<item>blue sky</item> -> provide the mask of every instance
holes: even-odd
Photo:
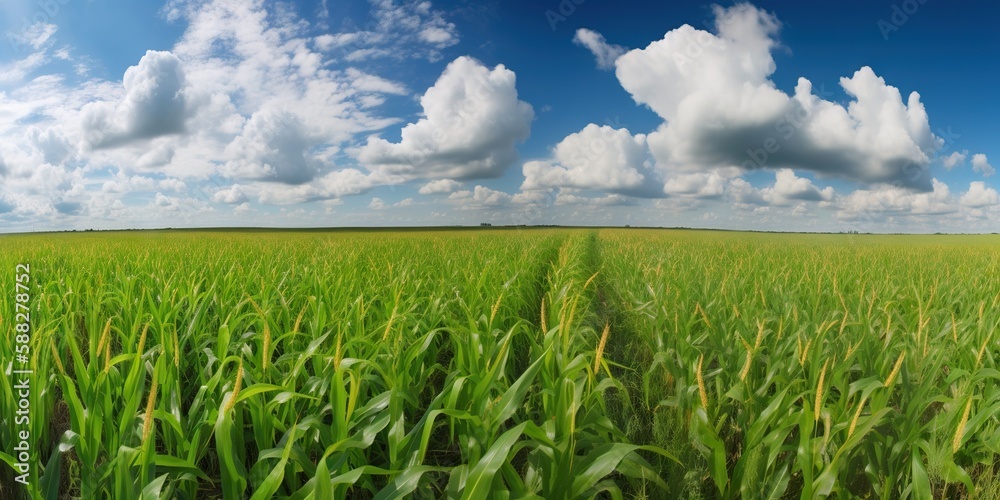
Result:
[[[995,120],[1000,72],[990,56],[1000,52],[1000,41],[993,35],[1000,9],[985,2],[958,8],[930,0],[823,3],[818,5],[771,1],[749,3],[560,1],[514,2],[355,0],[299,3],[250,0],[131,2],[120,0],[11,0],[0,9],[0,232],[65,229],[221,226],[346,226],[520,224],[638,225],[799,231],[990,232],[1000,231],[1000,204],[993,164],[1000,157]]]

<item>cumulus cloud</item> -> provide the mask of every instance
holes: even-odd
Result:
[[[521,187],[524,191],[555,188],[599,189],[611,192],[636,196],[657,197],[663,194],[649,160],[645,135],[632,135],[627,129],[589,124],[584,129],[565,138],[554,148],[552,158],[548,160],[526,162],[522,168],[525,179]]]
[[[220,190],[215,193],[212,198],[213,201],[218,202],[235,205],[239,205],[248,201],[248,198],[241,185],[235,184],[229,188]]]
[[[888,216],[943,215],[957,212],[958,208],[948,186],[936,179],[932,179],[932,192],[917,192],[896,186],[882,186],[874,188],[857,190],[837,201],[839,209],[836,215],[840,220],[866,222],[879,222]]]
[[[50,165],[59,165],[65,160],[72,155],[74,146],[68,138],[60,131],[54,128],[48,128],[42,131],[40,128],[32,126],[28,131],[26,135],[36,150],[41,152],[43,160]]]
[[[984,182],[980,181],[975,181],[970,183],[968,191],[961,196],[960,203],[964,206],[974,208],[981,208],[1000,204],[1000,195],[995,189],[986,186]]]
[[[453,192],[462,186],[462,183],[451,179],[440,179],[429,182],[419,189],[419,194],[427,195],[434,194],[444,194]]]
[[[767,205],[767,203],[761,191],[742,178],[735,178],[730,181],[726,189],[726,195],[738,208],[747,208],[753,206]]]
[[[227,154],[233,158],[226,166],[229,174],[236,177],[248,179],[280,182],[288,184],[300,184],[313,180],[320,168],[320,161],[309,151],[314,142],[300,117],[289,111],[283,110],[265,109],[254,114],[241,134],[226,149]]]
[[[627,51],[624,47],[607,43],[604,36],[592,30],[582,28],[577,30],[573,39],[574,43],[584,47],[591,51],[595,57],[599,68],[607,70],[613,69],[615,61]]]
[[[425,117],[402,128],[400,142],[394,143],[373,136],[357,153],[357,159],[370,169],[388,175],[397,175],[412,179],[449,179],[462,180],[499,177],[507,167],[517,159],[516,144],[527,139],[534,114],[531,105],[518,100],[515,74],[500,64],[491,71],[473,58],[461,57],[449,64],[435,84],[420,99]]]
[[[968,152],[966,151],[960,152],[957,151],[953,152],[942,160],[942,163],[946,170],[951,170],[963,164],[966,160]]]
[[[770,198],[771,203],[779,203],[783,201],[795,200],[808,201],[831,201],[834,196],[834,191],[832,187],[827,187],[821,190],[814,186],[811,180],[805,178],[797,177],[791,169],[781,169],[776,172],[776,181],[773,187],[765,193],[765,199]]]
[[[370,201],[368,208],[374,210],[382,210],[389,207],[388,206],[383,199],[375,197]]]
[[[400,178],[383,177],[352,168],[346,168],[339,170],[335,170],[321,176],[309,183],[292,186],[275,183],[256,183],[246,187],[248,194],[251,189],[259,196],[260,203],[283,205],[309,202],[313,201],[337,199],[346,196],[363,194],[379,186],[397,184],[405,182]]]
[[[869,183],[890,183],[927,192],[933,189],[927,170],[931,157],[942,141],[931,132],[926,112],[917,92],[910,93],[905,102],[898,89],[889,85],[866,66],[839,82],[852,100],[846,107],[815,95],[810,81],[800,77],[792,95],[777,89],[769,77],[776,69],[771,53],[776,46],[780,22],[771,14],[745,3],[727,9],[715,5],[715,34],[684,25],[667,33],[663,39],[624,54],[615,61],[617,79],[638,103],[646,105],[666,122],[647,137],[652,153],[660,164],[676,169],[701,170],[722,167],[740,167],[745,170],[788,167]]]
[[[809,179],[797,176],[791,169],[779,169],[775,174],[775,183],[771,186],[758,189],[745,180],[740,178],[730,180],[726,189],[726,193],[729,199],[737,208],[748,209],[753,206],[771,205],[776,206],[787,206],[796,205],[803,208],[798,211],[802,213],[805,208],[804,202],[810,202],[831,203],[835,198],[836,193],[832,187],[820,189]]]
[[[726,179],[717,172],[711,172],[709,173],[699,173],[683,174],[675,176],[667,180],[663,188],[664,192],[670,195],[675,195],[699,198],[719,198],[724,194],[725,190]]]
[[[475,208],[498,207],[509,204],[512,200],[513,196],[507,193],[479,185],[472,190],[456,191],[449,196],[449,199],[458,201],[468,208]]]
[[[974,171],[979,173],[985,177],[989,177],[995,174],[995,168],[991,166],[986,155],[984,154],[975,154],[972,158],[972,166]]]
[[[561,192],[556,196],[555,205],[573,205],[596,206],[630,206],[636,204],[634,199],[629,197],[617,194],[613,194],[597,197],[588,197],[566,192]]]
[[[136,140],[147,139],[184,132],[186,119],[193,113],[185,91],[186,81],[181,61],[171,52],[148,51],[138,63],[126,71],[123,81],[125,94],[120,102],[98,102],[87,105],[81,111],[84,134],[90,145],[96,148],[120,146]]]
[[[167,196],[157,192],[150,206],[157,207],[168,212],[175,212],[181,210],[181,199],[176,197]]]
[[[102,193],[123,194],[139,191],[151,191],[157,189],[157,181],[149,177],[139,176],[135,176],[127,177],[119,174],[115,179],[104,182],[101,189]]]
[[[393,204],[391,204],[378,197],[374,197],[369,204],[369,209],[376,210],[382,210],[390,208],[402,208],[412,206],[416,202],[411,198],[407,198]]]

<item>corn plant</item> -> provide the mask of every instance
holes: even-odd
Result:
[[[608,498],[960,497],[990,496],[1000,491],[992,475],[1000,448],[997,330],[1000,324],[996,237],[851,237],[664,231],[529,230],[374,232],[274,232],[180,231],[11,236],[0,238],[0,282],[8,289],[18,263],[31,263],[32,481],[25,487],[14,481],[17,395],[12,385],[15,295],[0,293],[0,355],[8,380],[0,388],[0,498]]]

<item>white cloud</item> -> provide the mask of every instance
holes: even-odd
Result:
[[[551,160],[526,162],[522,168],[525,179],[521,187],[524,191],[561,187],[583,189],[598,189],[624,194],[653,197],[662,195],[661,185],[651,169],[645,135],[633,136],[628,130],[589,124],[584,129],[565,138],[554,148]]]
[[[241,135],[226,147],[226,154],[234,159],[226,164],[227,173],[238,178],[279,182],[290,184],[301,184],[312,180],[320,170],[321,161],[309,153],[310,148],[319,141],[310,134],[302,120],[292,112],[284,110],[275,110],[268,108],[254,114],[248,122]]]
[[[370,169],[388,175],[397,175],[412,179],[451,179],[462,180],[498,177],[517,157],[516,144],[527,139],[534,114],[530,105],[518,100],[515,74],[500,64],[491,71],[470,57],[461,57],[449,64],[435,84],[420,98],[425,117],[402,128],[400,143],[392,143],[377,137],[370,137],[366,145],[357,151],[357,158]]]
[[[43,161],[52,165],[58,165],[68,158],[74,155],[74,146],[68,138],[61,132],[54,128],[49,128],[44,131],[38,127],[32,126],[28,130],[25,136],[36,150],[41,153]]]
[[[19,48],[23,48],[25,46],[29,46],[36,50],[40,49],[47,45],[57,31],[57,26],[53,24],[44,22],[37,22],[19,31],[11,31],[6,34],[10,41]]]
[[[95,148],[120,146],[136,140],[150,139],[165,135],[179,134],[185,131],[185,123],[193,111],[187,97],[186,81],[180,60],[170,52],[147,51],[139,63],[126,71],[123,81],[125,94],[120,102],[98,102],[89,104],[81,110],[83,131],[87,141]]]
[[[179,192],[187,190],[187,186],[184,182],[179,179],[171,178],[167,178],[161,180],[157,183],[158,187],[163,190],[170,191]]]
[[[507,205],[512,201],[513,196],[509,194],[479,185],[472,190],[456,191],[449,196],[449,200],[455,200],[460,202],[467,208],[475,208],[498,207]]]
[[[635,201],[629,197],[618,194],[613,194],[597,197],[587,197],[569,193],[560,192],[555,199],[555,205],[574,205],[597,206],[625,206],[634,205]]]
[[[238,184],[234,184],[228,188],[219,190],[213,195],[212,200],[214,201],[228,204],[239,205],[247,202],[248,198],[242,187]]]
[[[316,37],[314,41],[316,45],[320,50],[327,51],[333,50],[340,47],[346,46],[358,40],[359,36],[357,33],[338,33],[336,34],[324,34]]]
[[[608,44],[605,39],[604,36],[592,30],[582,28],[577,30],[573,39],[574,43],[583,46],[592,52],[596,58],[598,67],[606,70],[614,68],[614,63],[620,56],[626,52],[625,48],[618,45]]]
[[[345,76],[349,81],[352,88],[356,90],[377,94],[406,95],[408,92],[405,86],[400,83],[385,79],[378,76],[367,73],[352,67],[345,70]]]
[[[810,180],[805,178],[797,177],[791,169],[781,169],[776,172],[776,181],[773,187],[765,191],[764,198],[775,204],[785,204],[791,200],[812,201],[831,201],[835,195],[832,187],[827,187],[820,191]]]
[[[52,60],[49,50],[53,44],[53,37],[57,31],[57,25],[42,22],[38,22],[19,31],[8,31],[4,37],[11,47],[15,49],[14,53],[18,54],[22,51],[28,52],[25,57],[9,63],[0,64],[0,85],[10,85],[20,83],[27,79],[34,71],[47,64]],[[64,50],[60,50],[55,54],[55,58],[68,58],[68,54]]]
[[[975,154],[972,158],[972,166],[974,171],[979,173],[985,177],[989,177],[995,174],[995,168],[989,164],[987,156],[984,154]]]
[[[670,195],[676,195],[700,198],[719,198],[724,194],[725,190],[726,179],[717,172],[712,172],[708,173],[695,173],[678,175],[667,180],[664,186],[664,192]]]
[[[748,182],[741,178],[735,178],[730,181],[726,191],[728,197],[738,208],[748,208],[752,206],[766,205],[768,203],[765,199],[761,190],[754,187]]]
[[[554,194],[549,190],[542,191],[538,190],[534,191],[525,191],[514,194],[511,201],[513,204],[526,205],[534,207],[539,207],[547,205],[552,202],[556,194]]]
[[[995,189],[986,186],[984,182],[980,181],[975,181],[970,183],[968,191],[961,196],[960,203],[964,206],[974,208],[979,208],[1000,205],[1000,195]]]
[[[167,196],[157,192],[151,204],[151,206],[157,207],[165,211],[172,212],[181,210],[181,198]]]
[[[384,210],[390,208],[403,208],[411,206],[415,204],[414,200],[411,198],[404,199],[394,204],[387,203],[386,201],[378,197],[374,197],[369,204],[369,209],[376,210]]]
[[[805,210],[804,202],[818,202],[822,204],[828,204],[835,199],[835,193],[833,188],[828,186],[822,190],[815,186],[810,179],[799,177],[790,169],[779,169],[775,174],[775,182],[772,186],[764,187],[759,189],[754,187],[744,179],[738,178],[730,180],[726,190],[729,200],[733,202],[736,208],[747,210],[755,206],[769,205],[781,207],[795,205],[802,208],[798,212]]]
[[[953,152],[942,160],[943,165],[947,170],[951,170],[963,164],[966,160],[968,152],[966,151],[960,152],[957,151]]]
[[[945,215],[957,212],[958,208],[948,186],[936,179],[932,179],[933,191],[917,193],[897,186],[883,186],[857,190],[837,201],[838,208],[837,217],[842,220],[869,223],[883,222],[887,216],[938,215]]]
[[[135,192],[152,191],[157,189],[158,185],[156,180],[148,177],[140,176],[136,176],[126,177],[122,175],[118,175],[115,179],[107,181],[102,185],[101,191],[105,193],[124,194]]]
[[[370,202],[368,207],[373,210],[382,210],[388,208],[388,206],[385,201],[378,197],[374,197]]]
[[[840,84],[853,99],[846,107],[816,96],[808,79],[800,78],[792,96],[777,89],[770,78],[776,67],[770,52],[777,46],[776,35],[781,25],[773,15],[745,3],[726,9],[715,5],[716,29],[715,35],[686,25],[668,32],[663,39],[621,55],[615,62],[618,80],[637,102],[648,106],[666,122],[647,138],[656,161],[671,168],[696,171],[720,167],[765,168],[796,168],[868,183],[889,182],[921,190],[933,189],[927,170],[932,154],[943,142],[931,133],[926,112],[917,92],[911,93],[904,102],[898,89],[888,85],[868,67],[861,68],[850,78],[842,78]]]
[[[378,186],[403,183],[403,179],[388,177],[382,177],[351,168],[347,168],[339,170],[331,171],[309,183],[293,186],[276,183],[254,183],[247,187],[248,192],[256,192],[261,203],[281,205],[293,204],[321,200],[337,199],[346,196],[363,194]]]
[[[436,45],[444,46],[452,42],[454,35],[450,30],[434,26],[429,26],[420,31],[419,38],[425,42]]]
[[[419,194],[427,195],[434,194],[444,194],[453,192],[462,186],[462,183],[451,179],[440,179],[429,182],[419,189]]]
[[[362,29],[317,37],[316,44],[322,50],[331,52],[349,61],[361,61],[378,58],[419,58],[437,62],[441,57],[441,51],[458,43],[459,35],[456,26],[445,19],[442,13],[433,9],[430,1],[418,1],[370,0],[372,21]]]
[[[35,52],[22,59],[6,64],[0,65],[0,85],[8,85],[21,82],[27,78],[32,72],[45,64],[49,61],[47,53],[43,52]]]

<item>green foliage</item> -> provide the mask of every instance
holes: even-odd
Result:
[[[12,468],[0,466],[0,497],[59,498],[600,498],[972,497],[1000,492],[993,477],[1000,446],[999,283],[1000,251],[995,237],[891,237],[758,235],[681,231],[497,230],[485,232],[348,233],[190,232],[52,235],[0,237],[0,283],[12,283],[16,263],[32,264],[33,442],[38,480],[27,491],[14,487]],[[0,460],[12,464],[14,396],[9,382],[0,385]],[[0,361],[11,362],[14,296],[0,293]]]
[[[658,472],[689,495],[725,498],[792,497],[885,498],[990,497],[1000,444],[1000,393],[995,382],[1000,322],[1000,248],[996,237],[779,235],[679,231],[661,232],[607,230],[600,232],[604,285],[619,311],[618,330],[629,334],[610,351],[636,372],[625,372],[618,380],[643,396],[632,398],[630,409],[646,422],[666,421],[688,429],[681,439],[641,425],[627,436],[630,441],[658,445],[680,457],[683,466],[664,461]]]

